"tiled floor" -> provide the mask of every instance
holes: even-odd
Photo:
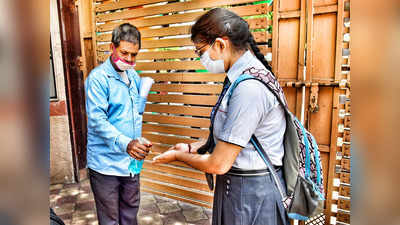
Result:
[[[141,194],[141,200],[139,213],[138,217],[139,225],[207,225],[211,224],[211,210],[209,209],[186,203],[143,192]],[[66,184],[50,185],[50,205],[54,210],[64,221],[66,225],[96,225],[98,224],[96,216],[94,199],[90,187],[89,181],[87,179],[77,184]]]

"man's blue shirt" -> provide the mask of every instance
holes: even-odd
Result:
[[[131,140],[136,139],[141,136],[142,121],[142,117],[138,112],[140,78],[136,71],[132,70],[125,71],[130,81],[129,87],[113,67],[109,58],[104,63],[92,70],[85,83],[87,122],[87,167],[105,175],[125,176],[129,176],[130,172],[128,168],[131,158],[126,151],[127,146]]]

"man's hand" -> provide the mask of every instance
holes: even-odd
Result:
[[[132,140],[128,145],[126,150],[129,155],[134,158],[138,160],[143,160],[148,154],[150,150],[152,145],[151,143],[149,144],[143,145],[145,144],[140,144],[138,140]]]

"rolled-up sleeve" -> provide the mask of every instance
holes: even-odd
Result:
[[[247,80],[240,83],[233,92],[230,98],[227,110],[227,117],[221,133],[217,138],[222,141],[238,145],[242,147],[246,147],[259,124],[268,112],[271,104],[267,102],[266,88],[262,83],[256,80]]]
[[[116,151],[121,151],[125,152],[128,144],[132,139],[124,135],[109,122],[107,115],[107,110],[109,105],[108,100],[108,92],[107,81],[101,77],[95,75],[89,76],[85,82],[86,102],[86,107],[88,123],[88,131],[89,129],[93,132],[99,137],[103,139],[106,144],[112,149]]]

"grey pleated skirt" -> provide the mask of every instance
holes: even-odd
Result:
[[[212,225],[290,225],[289,219],[281,202],[279,193],[275,185],[270,172],[266,175],[258,176],[239,176],[226,174],[217,176],[214,197]],[[282,177],[282,172],[281,170],[277,172],[281,179],[283,185],[284,181]]]

